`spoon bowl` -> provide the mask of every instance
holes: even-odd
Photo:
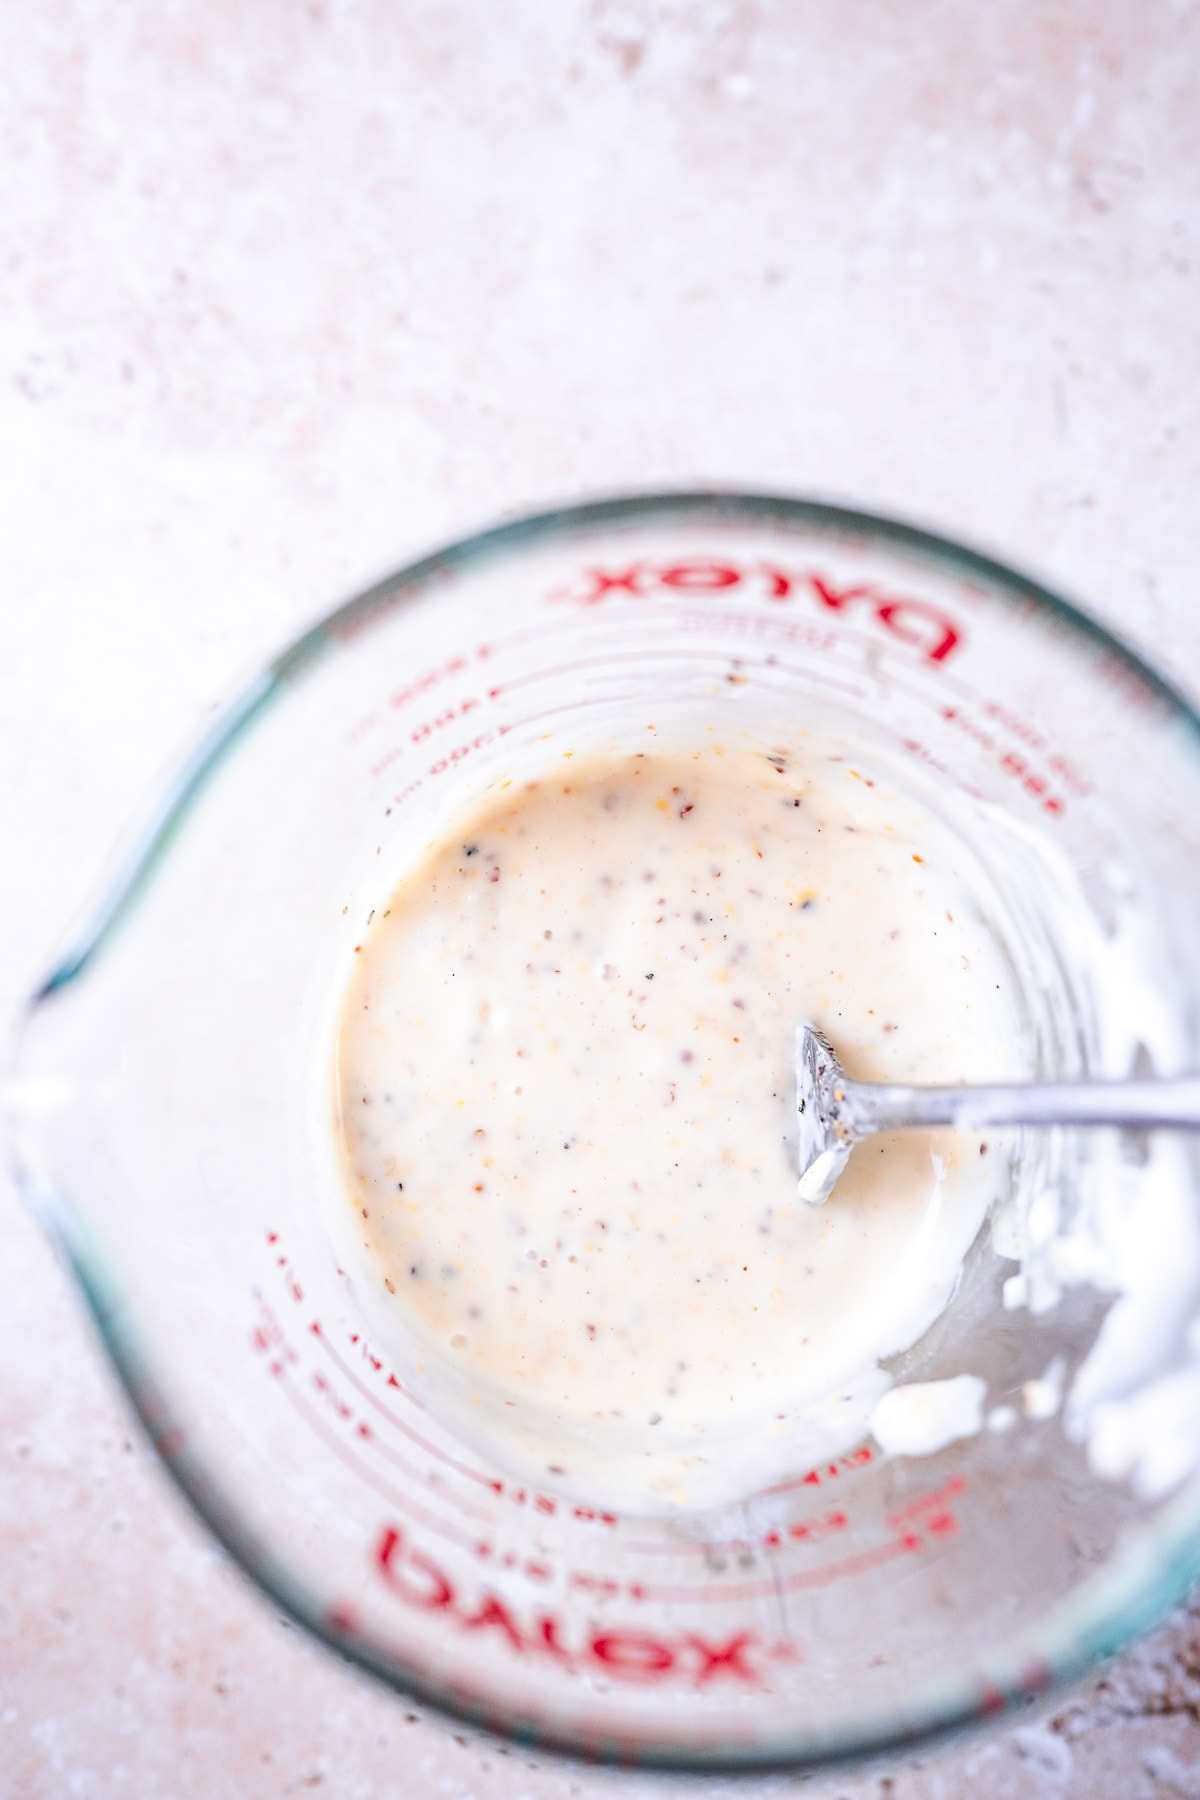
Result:
[[[1162,1128],[1200,1130],[1200,1075],[1172,1079],[914,1087],[853,1081],[846,1073],[829,1039],[809,1021],[796,1029],[795,1057],[798,1193],[807,1204],[821,1205],[830,1197],[856,1143],[879,1132],[942,1125],[965,1130],[998,1125],[1109,1125],[1133,1129]]]

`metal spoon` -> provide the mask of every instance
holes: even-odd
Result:
[[[938,1125],[968,1129],[1007,1124],[1155,1126],[1200,1130],[1200,1076],[1116,1081],[1039,1083],[981,1086],[919,1087],[859,1082],[848,1078],[827,1038],[811,1023],[798,1027],[795,1042],[798,1189],[802,1200],[819,1205],[828,1198],[856,1142],[881,1131]]]

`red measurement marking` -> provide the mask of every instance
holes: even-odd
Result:
[[[303,1293],[297,1278],[292,1272],[285,1276],[285,1280],[290,1296],[297,1302],[302,1301]],[[289,1260],[286,1254],[279,1254],[276,1258],[277,1267],[287,1270]],[[278,1241],[278,1234],[268,1232],[267,1237],[268,1243],[272,1244]]]
[[[488,698],[492,700],[527,686],[585,671],[593,673],[603,668],[619,668],[629,665],[646,666],[657,653],[677,664],[679,657],[678,644],[665,639],[660,653],[643,644],[634,650],[605,652],[542,668],[495,685],[488,690]],[[719,651],[701,651],[688,656],[687,660],[699,666],[714,665],[719,669],[724,668],[724,659]]]
[[[955,725],[972,739],[980,749],[996,753],[1001,769],[1018,780],[1033,798],[1041,801],[1044,810],[1054,815],[1062,814],[1065,804],[1061,796],[1052,791],[1050,783],[1032,768],[1024,752],[1009,749],[1001,753],[993,735],[960,707],[944,706],[939,709],[944,721]],[[1026,735],[1044,747],[1046,741],[1028,727]],[[1051,757],[1049,761],[1058,764],[1060,774],[1066,759]],[[998,715],[1001,710],[991,702],[985,710]],[[1076,793],[1087,792],[1086,787],[1076,784]]]
[[[1053,751],[1048,754],[1047,759],[1048,766],[1062,779],[1064,783],[1076,796],[1085,797],[1093,791],[1090,783],[1079,773],[1077,769],[1061,752]]]
[[[352,747],[371,734],[382,721],[382,714],[376,709],[363,715],[349,726],[343,734],[342,743],[348,747]]]
[[[792,1491],[803,1486],[819,1486],[836,1479],[846,1472],[871,1464],[876,1454],[870,1445],[864,1443],[852,1451],[839,1456],[828,1463],[815,1466],[802,1475],[782,1484],[763,1490],[763,1496],[771,1496]]]
[[[580,1521],[597,1522],[614,1527],[619,1522],[616,1514],[606,1511],[598,1511],[582,1506],[573,1506],[571,1514],[572,1518]]]
[[[318,1371],[310,1371],[310,1380],[313,1387],[329,1405],[338,1417],[344,1421],[353,1418],[353,1408],[341,1398],[322,1372]]]
[[[827,1586],[874,1569],[900,1557],[924,1550],[924,1540],[914,1532],[908,1532],[875,1548],[811,1570],[785,1574],[781,1571],[768,1580],[731,1585],[716,1581],[697,1586],[643,1584],[639,1586],[638,1597],[662,1603],[728,1603],[767,1599],[781,1592],[792,1592]]]
[[[965,1476],[959,1473],[950,1477],[939,1488],[919,1497],[889,1517],[888,1524],[893,1529],[907,1528],[925,1533],[928,1538],[937,1539],[953,1535],[958,1530],[958,1520],[951,1503],[967,1491],[968,1482]]]
[[[503,1569],[518,1571],[529,1580],[541,1582],[552,1579],[553,1571],[544,1563],[533,1561],[523,1561],[516,1552],[509,1550],[502,1553],[498,1558],[498,1565]],[[494,1555],[494,1545],[481,1541],[475,1548],[475,1554],[483,1560]]]
[[[925,1524],[928,1528],[931,1517],[945,1517],[950,1503],[968,1490],[968,1480],[962,1473],[955,1473],[937,1488],[915,1499],[903,1508],[889,1516],[887,1523],[890,1529],[898,1529],[908,1523]]]
[[[250,1339],[252,1347],[261,1354],[273,1353],[277,1359],[290,1363],[297,1363],[298,1359],[295,1351],[288,1342],[275,1314],[262,1298],[261,1293],[255,1290],[254,1296],[260,1307],[259,1323],[251,1330]]]
[[[793,624],[777,624],[745,614],[704,615],[684,613],[679,621],[686,627],[710,629],[716,623],[721,629],[766,630],[788,641],[799,640],[829,650],[838,640],[811,627],[800,628]],[[617,657],[583,658],[502,682],[490,689],[487,697],[494,700],[524,685],[532,685],[573,671],[599,668],[606,661],[644,663],[655,651],[644,644],[638,651]],[[526,638],[544,638],[551,626],[544,625],[515,634],[473,652],[478,657],[493,657]],[[576,701],[540,711],[499,727],[498,735],[578,710]],[[487,741],[483,736],[472,743],[460,746],[447,757],[434,762],[428,774],[440,774]],[[834,686],[851,696],[861,698],[864,692],[861,684],[823,673],[820,684],[823,691]],[[769,658],[757,671],[761,678],[767,668],[795,678],[808,679],[809,670]],[[392,804],[401,805],[423,785],[423,776],[393,794]],[[678,656],[677,635],[670,634],[664,638],[663,653]],[[840,641],[872,642],[868,636],[851,630],[842,632]],[[938,704],[941,699],[913,690],[924,704]],[[720,660],[716,652],[698,655],[697,664]],[[638,696],[622,693],[608,699],[625,700]]]
[[[520,1488],[515,1489],[499,1479],[493,1479],[490,1484],[497,1495],[504,1495],[517,1506],[529,1506],[544,1516],[551,1517],[566,1509],[565,1504],[547,1495]],[[590,1508],[576,1507],[571,1510],[571,1516],[582,1521],[617,1524],[617,1515],[608,1512],[600,1513]]]
[[[315,1336],[337,1369],[351,1385],[389,1424],[432,1457],[468,1479],[495,1492],[500,1491],[497,1482],[479,1470],[460,1461],[416,1430],[387,1406],[341,1357],[318,1321],[313,1320],[309,1327],[310,1333]],[[389,1385],[394,1384],[395,1390],[405,1398],[412,1400],[393,1375],[389,1375]]]
[[[994,736],[969,715],[958,707],[950,705],[940,707],[941,716],[945,722],[955,724],[969,736],[980,748],[990,751],[994,746]]]
[[[352,1424],[357,1438],[370,1444],[374,1450],[420,1488],[428,1489],[428,1474],[413,1465],[362,1420],[354,1421],[354,1411],[320,1369],[307,1371],[314,1390],[344,1425]],[[443,1452],[384,1407],[331,1346],[317,1320],[308,1329],[325,1347],[339,1375],[359,1394],[378,1409],[391,1426],[401,1432],[431,1456],[498,1493],[501,1485]],[[281,1377],[290,1364],[300,1374],[298,1353],[289,1345],[271,1309],[259,1297],[261,1316],[259,1324],[251,1331],[251,1344],[261,1354],[273,1356],[267,1371],[275,1378]],[[439,1497],[476,1520],[487,1522],[492,1516],[450,1488],[440,1488]],[[400,1492],[389,1484],[384,1488],[375,1487],[391,1499]],[[366,1468],[356,1457],[352,1464],[357,1468]]]
[[[788,662],[777,656],[768,656],[752,665],[741,661],[733,672],[747,680],[750,672],[763,685],[768,685],[768,677],[788,677],[822,694],[835,691],[859,699],[865,698],[868,692],[861,682],[833,674],[826,667],[817,672],[805,665]],[[683,616],[679,622],[683,629],[704,629],[710,626],[711,620]],[[706,660],[717,665],[718,671],[725,672],[717,653],[711,652]]]
[[[1069,758],[1055,748],[1040,730],[995,700],[988,699],[983,708],[986,715],[1001,724],[1010,735],[1017,738],[1026,748],[1046,758],[1048,765],[1076,797],[1085,797],[1093,791],[1091,785]]]
[[[493,741],[496,737],[505,735],[513,726],[505,724],[497,732],[488,731],[463,744],[458,745],[446,755],[432,763],[427,772],[429,776],[436,776]]]
[[[414,1466],[403,1454],[390,1444],[365,1420],[359,1420],[355,1428],[357,1436],[362,1440],[371,1444],[375,1452],[406,1477],[419,1489],[429,1492],[430,1476],[427,1470]],[[439,1498],[444,1498],[469,1517],[485,1525],[491,1522],[491,1513],[453,1490],[439,1486],[437,1490]]]
[[[1023,755],[1010,751],[1000,758],[1000,766],[1007,773],[1017,778],[1023,787],[1033,798],[1041,801],[1043,810],[1053,814],[1061,814],[1064,809],[1064,803],[1060,796],[1050,792],[1046,780],[1032,770]]]
[[[508,734],[515,730],[537,724],[565,713],[577,714],[579,709],[578,702],[572,701],[559,706],[545,709],[536,713],[523,715],[521,718],[507,722],[498,728],[496,735],[501,736]],[[639,698],[635,693],[619,693],[604,695],[606,704],[622,702],[626,700]],[[430,773],[439,773],[446,764],[436,766]],[[401,794],[398,799],[407,797]]]
[[[432,1532],[465,1550],[474,1551],[475,1541],[446,1521],[442,1515],[433,1513],[396,1487],[355,1454],[341,1433],[329,1424],[280,1366],[277,1371],[280,1387],[295,1411],[358,1480],[364,1481],[390,1505]]]
[[[459,654],[443,664],[423,672],[407,685],[393,691],[388,697],[387,705],[400,710],[443,681],[465,671],[469,665],[467,657]]]
[[[477,709],[481,702],[477,697],[468,696],[444,709],[441,713],[413,727],[410,733],[410,743],[418,744]]]
[[[620,1590],[620,1583],[613,1578],[596,1575],[585,1571],[575,1571],[570,1574],[568,1580],[570,1586],[586,1591],[610,1595],[617,1594]]]
[[[760,615],[751,613],[706,611],[702,613],[684,613],[677,616],[683,629],[711,631],[715,629],[728,634],[748,635],[790,645],[798,645],[827,654],[835,652],[846,639],[855,640],[863,634],[835,632],[810,623],[784,619],[776,615]],[[772,667],[780,666],[773,659],[767,659]]]
[[[958,775],[938,758],[933,755],[920,741],[912,738],[905,738],[902,743],[905,751],[915,756],[929,767],[936,770],[952,781],[957,781]]]
[[[393,1428],[435,1460],[499,1497],[503,1496],[520,1506],[528,1506],[545,1517],[554,1517],[562,1504],[548,1495],[511,1487],[503,1481],[461,1461],[409,1424],[381,1399],[339,1352],[318,1319],[312,1319],[307,1333],[316,1339],[340,1376]],[[294,1364],[299,1360],[258,1289],[253,1293],[260,1306],[263,1321],[251,1332],[251,1343],[262,1352],[274,1350],[280,1358]],[[357,1426],[359,1436],[370,1439],[375,1448],[410,1476],[421,1480],[421,1473],[366,1425]],[[577,1521],[617,1526],[617,1514],[575,1505],[570,1514]],[[382,1375],[384,1365],[357,1332],[346,1334],[375,1372]],[[422,1403],[400,1384],[394,1372],[387,1373],[387,1386],[418,1409]],[[440,1492],[455,1505],[478,1518],[487,1517],[450,1488]],[[270,1243],[278,1242],[278,1233],[268,1233]],[[286,1267],[288,1258],[280,1255],[278,1262]]]
[[[395,1413],[364,1383],[338,1353],[318,1321],[314,1320],[309,1327],[310,1333],[317,1337],[337,1369],[362,1397],[393,1427],[441,1463],[499,1496],[505,1496],[522,1506],[528,1505],[544,1516],[552,1517],[558,1512],[560,1503],[549,1496],[520,1489],[514,1492],[501,1480],[462,1462],[417,1431]],[[588,1508],[575,1507],[571,1515],[577,1519],[616,1525],[616,1514],[595,1512]],[[392,1373],[387,1379],[405,1398],[414,1399],[400,1385]],[[396,1456],[381,1439],[373,1435],[373,1440],[383,1453]],[[383,1368],[380,1359],[368,1354],[368,1359],[377,1370]],[[465,1504],[448,1489],[448,1495],[457,1505]],[[358,1342],[358,1334],[352,1334],[351,1341]],[[486,1516],[471,1508],[477,1517]]]
[[[404,745],[393,745],[373,762],[369,768],[369,774],[373,777],[377,777],[405,755]]]
[[[846,1528],[849,1523],[846,1514],[841,1512],[833,1512],[820,1519],[807,1521],[796,1521],[787,1527],[787,1536],[789,1540],[807,1542]]]
[[[652,1683],[673,1678],[698,1688],[718,1679],[757,1686],[764,1680],[757,1662],[764,1656],[778,1657],[778,1645],[767,1646],[752,1629],[739,1631],[726,1638],[712,1638],[693,1631],[672,1633],[610,1623],[597,1630],[544,1611],[531,1617],[487,1588],[467,1599],[444,1568],[418,1546],[406,1543],[402,1529],[389,1524],[382,1530],[373,1555],[374,1567],[390,1593],[410,1608],[447,1615],[463,1632],[491,1632],[494,1640],[519,1656],[549,1654],[569,1668],[599,1672],[633,1683]]]
[[[652,1541],[631,1543],[622,1547],[632,1553],[677,1556],[695,1555],[728,1557],[751,1554],[756,1550],[780,1548],[785,1541],[800,1542],[813,1541],[848,1528],[849,1518],[843,1511],[834,1511],[817,1518],[794,1522],[769,1531],[754,1540],[740,1539],[721,1541]]]
[[[984,714],[1000,723],[1009,734],[1018,738],[1027,748],[1042,754],[1050,749],[1048,741],[1039,730],[995,700],[990,700],[984,703]]]
[[[485,644],[477,645],[474,655],[481,660],[490,660],[528,642],[544,643],[550,635],[557,632],[574,639],[578,629],[578,621],[574,615],[560,616],[556,618],[539,617],[536,623],[505,634]],[[570,597],[565,590],[560,590],[555,598],[561,601]]]

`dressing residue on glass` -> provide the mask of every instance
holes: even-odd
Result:
[[[1003,1161],[979,1135],[909,1131],[860,1146],[824,1208],[797,1199],[790,1053],[796,1021],[812,1018],[836,1043],[850,1073],[865,1079],[946,1082],[1021,1078],[1013,986],[955,837],[915,800],[878,775],[811,739],[777,753],[726,745],[561,758],[538,779],[498,780],[410,866],[361,939],[340,1019],[336,1078],[345,1176],[361,1248],[356,1271],[419,1393],[464,1436],[519,1475],[627,1509],[725,1504],[853,1443],[889,1381],[879,1361],[913,1344],[947,1305],[966,1253],[1004,1179]]]

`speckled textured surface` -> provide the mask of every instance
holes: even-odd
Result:
[[[1200,694],[1200,623],[1193,578],[1198,480],[1200,9],[1184,0],[870,6],[857,0],[569,0],[488,6],[459,0],[159,1],[50,0],[38,7],[0,4],[0,544],[0,801],[5,849],[0,1004],[11,1014],[158,775],[262,655],[333,601],[428,543],[548,499],[633,487],[711,480],[822,494],[904,514],[999,551],[1077,595]],[[0,1523],[0,1788],[17,1796],[185,1800],[217,1793],[518,1800],[678,1792],[674,1784],[543,1764],[431,1718],[362,1680],[279,1620],[203,1537],[138,1439],[69,1283],[4,1183]],[[1185,1618],[1042,1719],[908,1763],[806,1783],[815,1800],[1200,1795],[1200,1618]],[[783,1776],[738,1791],[791,1792]]]

